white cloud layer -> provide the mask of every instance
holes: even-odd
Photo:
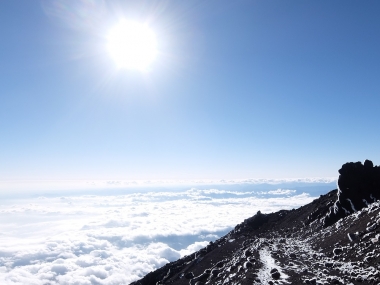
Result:
[[[271,212],[283,209],[289,209],[306,204],[315,198],[295,190],[283,190],[275,187],[271,190],[258,192],[210,189],[202,190],[194,188],[186,191],[144,192],[107,196],[93,195],[50,197],[41,197],[29,199],[14,199],[2,200],[0,207],[0,284],[127,284],[162,266],[167,263],[189,254],[207,245],[210,240],[214,240],[245,219],[253,215],[259,210],[263,212]]]
[[[6,180],[0,181],[0,196],[9,196],[10,189],[13,196],[16,194],[26,194],[31,191],[34,193],[55,193],[64,191],[66,193],[82,191],[106,190],[113,191],[120,189],[125,190],[140,191],[149,188],[155,190],[159,188],[166,189],[171,187],[176,189],[186,187],[186,188],[193,187],[203,188],[212,185],[218,187],[232,185],[233,187],[240,186],[247,186],[278,185],[321,185],[335,184],[337,180],[336,177],[313,177],[309,178],[270,179],[245,179],[223,180],[147,180],[20,180]]]

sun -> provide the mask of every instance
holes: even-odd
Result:
[[[108,42],[107,47],[109,53],[119,68],[133,69],[143,71],[147,70],[156,57],[157,52],[156,45],[156,37],[154,33],[147,25],[132,21],[122,20],[111,29],[107,38]]]

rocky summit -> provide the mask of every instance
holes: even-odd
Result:
[[[230,232],[201,250],[174,262],[169,263],[139,280],[132,283],[134,285],[171,284],[175,285],[230,284],[341,284],[349,285],[364,284],[380,284],[380,167],[374,166],[371,161],[367,160],[363,163],[345,163],[339,171],[338,189],[321,196],[309,204],[297,209],[280,211],[275,213],[265,214],[260,212],[238,225]]]

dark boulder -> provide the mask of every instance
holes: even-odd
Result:
[[[380,199],[380,167],[373,165],[372,161],[366,159],[363,165],[361,162],[350,162],[343,165],[339,172],[337,200],[334,205],[330,207],[329,211],[324,220],[324,226],[332,225],[340,219],[348,215],[360,210],[376,200]]]
[[[256,215],[245,220],[244,223],[245,224],[252,228],[252,229],[256,229],[260,228],[263,224],[267,223],[269,218],[267,214],[262,214],[259,210]]]

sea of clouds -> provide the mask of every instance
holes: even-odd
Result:
[[[222,183],[218,185],[174,186],[167,187],[111,188],[89,192],[81,191],[58,191],[26,196],[19,193],[13,197],[9,193],[2,198],[0,204],[0,284],[128,284],[139,279],[151,271],[202,248],[212,241],[224,235],[238,223],[260,211],[266,213],[299,207],[310,202],[321,194],[335,188],[335,180],[315,181],[311,180],[273,183]]]

